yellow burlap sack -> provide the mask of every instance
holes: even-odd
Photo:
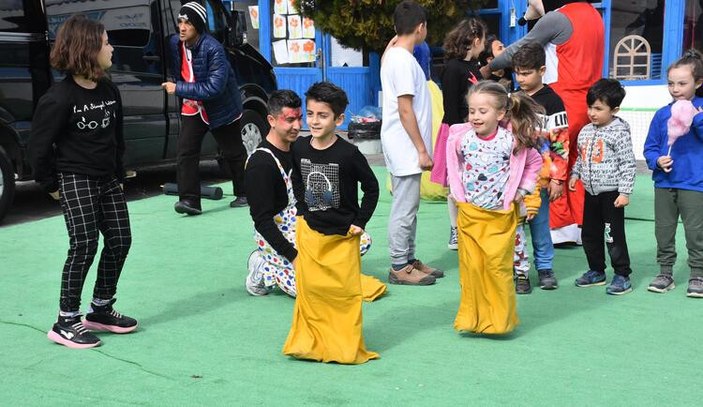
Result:
[[[294,308],[291,328],[283,349],[284,354],[300,359],[347,364],[360,364],[380,357],[377,353],[366,350],[362,332],[362,288],[360,268],[359,236],[324,235],[310,228],[302,217],[297,217],[296,241],[299,252],[295,261],[297,292]]]
[[[513,279],[513,256],[518,215],[517,210],[486,210],[467,203],[458,202],[459,274],[460,278],[461,294],[460,304],[454,323],[455,330],[486,334],[504,334],[513,331],[519,323],[516,307],[516,297]]]

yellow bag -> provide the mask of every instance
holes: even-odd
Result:
[[[458,209],[459,269],[461,292],[461,300],[454,324],[455,330],[486,334],[504,334],[513,331],[519,323],[516,307],[516,298],[513,277],[513,256],[518,215],[516,204],[511,210],[486,210],[467,203],[457,202]]]
[[[362,331],[362,286],[360,269],[359,236],[324,235],[310,228],[302,217],[297,217],[296,241],[299,252],[295,261],[297,294],[293,312],[292,325],[283,349],[284,354],[300,359],[347,364],[360,364],[379,357],[378,353],[366,351]]]

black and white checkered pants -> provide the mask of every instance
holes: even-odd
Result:
[[[124,195],[118,181],[113,177],[102,178],[62,172],[59,176],[60,188],[60,198],[70,242],[67,258],[63,270],[60,301],[60,310],[66,312],[79,312],[82,290],[88,271],[92,264],[98,249],[99,233],[104,236],[104,246],[100,256],[93,296],[100,299],[111,299],[115,295],[117,283],[131,244],[131,233],[127,207]]]

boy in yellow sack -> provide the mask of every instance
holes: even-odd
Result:
[[[366,159],[357,148],[335,134],[336,127],[342,124],[348,100],[345,91],[331,83],[319,82],[306,91],[306,120],[312,136],[298,139],[293,145],[293,189],[297,204],[297,224],[296,239],[298,255],[295,259],[297,294],[293,314],[292,325],[283,349],[284,354],[300,359],[347,364],[360,364],[379,357],[377,353],[366,350],[362,332],[362,296],[359,239],[375,209],[379,198],[379,184]],[[360,206],[358,196],[359,183],[363,194]]]

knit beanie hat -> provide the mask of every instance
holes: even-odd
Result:
[[[178,16],[179,20],[189,21],[194,27],[198,33],[202,33],[205,29],[207,20],[207,16],[205,8],[200,4],[194,1],[192,1],[183,5],[180,10]]]

